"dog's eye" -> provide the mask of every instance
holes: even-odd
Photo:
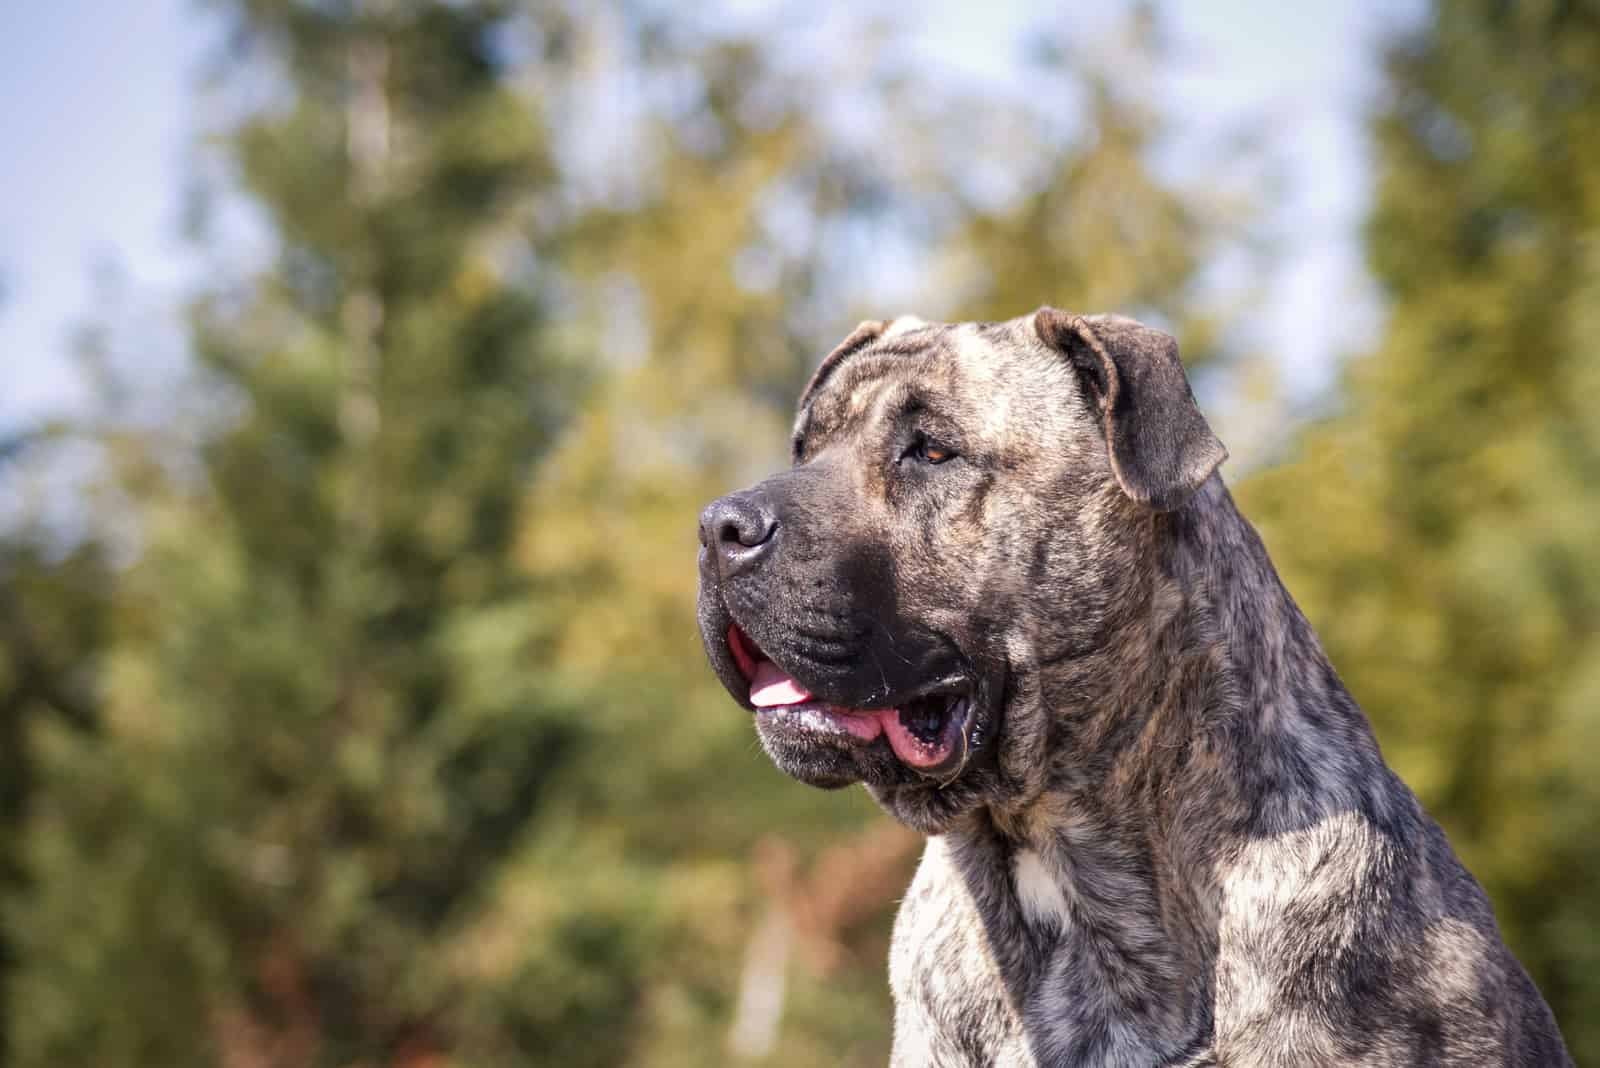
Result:
[[[957,457],[957,452],[951,447],[937,443],[919,435],[906,450],[901,459],[908,458],[932,465],[942,464]]]

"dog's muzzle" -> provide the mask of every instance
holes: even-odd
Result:
[[[700,516],[701,574],[700,621],[702,637],[713,667],[732,696],[755,714],[764,733],[777,732],[796,744],[887,748],[902,765],[923,777],[946,783],[961,773],[972,753],[973,688],[957,657],[930,640],[919,643],[930,651],[918,663],[920,677],[894,684],[887,668],[903,669],[904,656],[887,661],[872,644],[883,623],[861,623],[849,614],[772,599],[772,589],[786,585],[770,573],[785,536],[782,518],[760,486],[713,501]],[[872,690],[862,690],[862,679],[872,679]]]

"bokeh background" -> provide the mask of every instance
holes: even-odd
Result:
[[[448,1067],[518,1065],[883,1064],[888,1049],[887,926],[919,845],[855,791],[824,795],[780,777],[703,664],[693,621],[695,515],[704,501],[781,464],[791,398],[819,356],[864,317],[1010,317],[1043,304],[1138,315],[1178,332],[1204,405],[1234,454],[1224,471],[1398,767],[1490,892],[1507,936],[1554,1006],[1580,1063],[1600,1064],[1600,115],[1600,7],[1572,0],[1177,5],[669,3],[664,0],[158,0],[132,5],[69,1],[0,6],[0,1066]]]

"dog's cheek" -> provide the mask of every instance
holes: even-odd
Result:
[[[1037,675],[1031,672],[1009,675],[1000,705],[999,721],[994,729],[995,765],[1006,796],[998,802],[1003,804],[1037,796],[1044,788],[1049,762],[1050,711],[1039,688]]]
[[[992,567],[986,562],[993,541],[987,529],[973,522],[959,511],[943,512],[929,509],[910,525],[893,550],[902,610],[940,632],[958,638],[974,628],[971,620],[984,614]]]

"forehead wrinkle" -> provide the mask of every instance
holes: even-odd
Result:
[[[875,348],[862,354],[841,370],[825,392],[814,403],[822,402],[830,408],[838,408],[841,396],[846,417],[857,415],[872,393],[874,386],[888,379],[895,371],[903,369],[908,361],[927,358],[932,354],[931,346],[921,345],[907,348],[894,347],[881,349]]]
[[[896,418],[904,414],[912,405],[917,393],[915,385],[904,380],[884,381],[869,402],[874,423]]]
[[[948,381],[953,350],[948,336],[954,329],[926,323],[913,333],[878,339],[853,353],[834,370],[814,396],[809,398],[798,413],[791,445],[792,456],[799,458],[813,433],[831,435],[862,416],[878,392],[874,386],[898,372],[905,373],[908,362],[921,362],[925,366],[912,370],[918,383],[936,369]]]
[[[837,429],[851,428],[858,431],[882,425],[897,418],[914,395],[915,385],[902,378],[879,375],[864,378],[853,386],[849,394],[845,413],[836,425]]]
[[[929,355],[929,350],[925,349],[891,353],[889,362],[867,357],[847,375],[841,375],[801,413],[792,447],[793,456],[797,459],[807,447],[813,433],[830,438],[844,431],[882,423],[900,417],[898,409],[908,404],[917,393],[917,382],[891,372],[904,366],[904,357]]]

